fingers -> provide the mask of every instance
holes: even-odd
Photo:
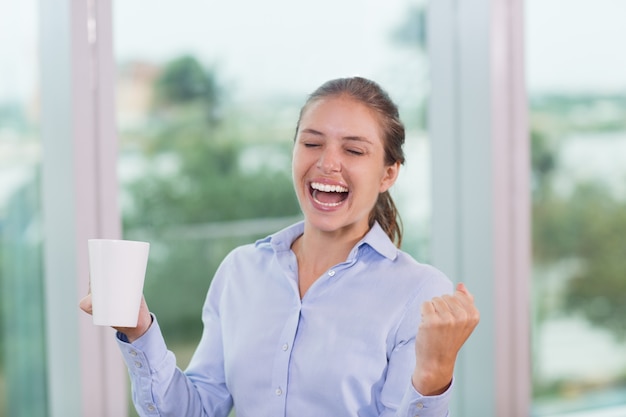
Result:
[[[432,313],[441,314],[452,313],[452,314],[460,312],[466,309],[468,305],[472,304],[472,302],[464,296],[455,293],[454,295],[448,295],[448,294],[437,297],[423,303],[422,306],[422,315]]]
[[[473,328],[478,324],[480,317],[479,311],[474,303],[474,297],[469,291],[463,283],[457,285],[455,293],[451,295],[447,294],[422,303],[421,310],[423,324],[429,323],[433,320],[445,325],[445,323],[452,326],[457,326],[463,328]]]
[[[88,294],[80,300],[79,305],[80,309],[87,313],[87,314],[92,314],[92,300],[90,292],[89,294]]]

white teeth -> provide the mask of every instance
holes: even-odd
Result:
[[[341,204],[343,202],[331,203],[325,203],[318,200],[314,198],[315,202],[320,205],[328,207],[335,207]]]
[[[319,191],[326,192],[348,192],[348,188],[337,185],[333,185],[325,184],[314,182],[315,183],[311,183],[311,187]]]

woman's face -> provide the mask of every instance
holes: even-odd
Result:
[[[310,103],[301,118],[294,147],[292,168],[294,184],[298,200],[308,225],[325,232],[349,232],[361,236],[369,229],[369,215],[377,200],[379,193],[386,191],[396,181],[400,162],[385,167],[383,141],[377,115],[365,105],[347,96],[335,96],[321,99]]]

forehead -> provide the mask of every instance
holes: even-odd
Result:
[[[304,109],[300,122],[300,131],[307,129],[313,129],[321,132],[325,134],[342,134],[356,136],[362,136],[374,139],[376,138],[381,139],[381,125],[379,116],[375,111],[360,101],[346,95],[319,98],[311,102]]]

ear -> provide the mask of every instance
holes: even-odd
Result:
[[[379,189],[379,193],[382,193],[388,190],[395,182],[398,176],[400,169],[400,162],[398,161],[393,164],[385,167],[384,170],[384,175],[381,180],[380,188]]]

